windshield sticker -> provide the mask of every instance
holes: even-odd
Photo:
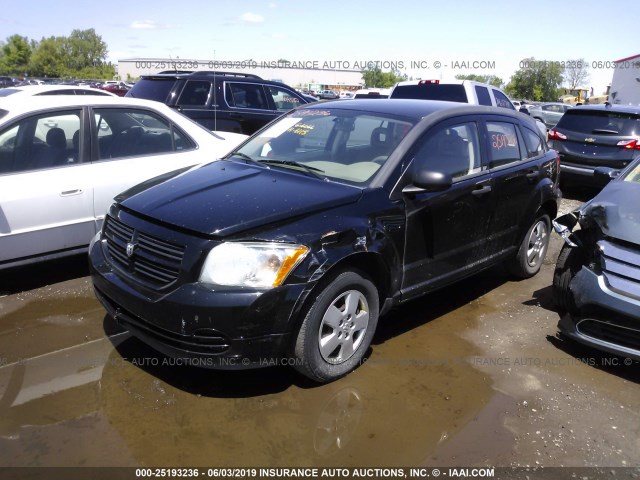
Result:
[[[303,119],[295,117],[287,117],[280,120],[280,121],[260,134],[259,137],[266,138],[273,138],[279,136],[293,127]]]
[[[300,123],[288,129],[287,132],[293,133],[302,136],[304,136],[314,129],[314,125],[304,124]]]
[[[508,147],[517,147],[517,141],[515,135],[496,134],[492,134],[491,138],[492,140],[492,149],[500,149]]]
[[[308,116],[330,116],[331,112],[327,110],[321,110],[310,109],[306,110],[300,110],[296,111],[296,115],[301,117]]]

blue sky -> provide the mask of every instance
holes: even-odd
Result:
[[[73,29],[94,28],[107,44],[111,61],[128,58],[164,58],[234,60],[279,60],[347,62],[353,66],[355,62],[372,61],[403,62],[403,73],[422,78],[448,78],[459,73],[495,74],[507,81],[518,68],[519,60],[528,57],[558,61],[585,58],[589,64],[614,60],[640,53],[636,18],[629,2],[618,0],[607,1],[564,1],[539,0],[523,3],[514,0],[456,1],[336,1],[308,2],[284,0],[191,1],[139,0],[124,2],[91,1],[87,2],[32,0],[28,2],[15,1],[0,11],[0,40],[17,33],[35,40],[50,36],[69,35]],[[599,94],[611,80],[612,70],[595,66],[588,84]],[[428,65],[430,69],[410,69],[412,60]],[[484,62],[489,68],[472,68],[474,62]],[[442,62],[440,69],[433,68],[436,61]]]

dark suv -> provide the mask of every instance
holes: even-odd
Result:
[[[551,147],[557,150],[560,156],[563,182],[567,181],[581,184],[602,186],[610,178],[606,175],[598,175],[598,170],[603,171],[609,170],[610,175],[623,169],[635,159],[640,157],[640,106],[627,106],[603,104],[599,105],[586,105],[570,108],[562,117],[554,128],[549,131],[548,135],[551,142]]]
[[[162,72],[158,74],[142,76],[129,91],[126,96],[160,101],[178,109],[184,114],[211,130],[226,131],[250,135],[280,115],[302,104],[310,103],[306,99],[292,88],[279,82],[264,80],[257,75],[225,72],[201,71],[203,72]]]
[[[316,381],[329,381],[344,375],[360,364],[374,335],[379,313],[504,261],[512,273],[521,279],[535,275],[542,265],[549,241],[550,218],[555,218],[559,202],[557,153],[549,149],[532,118],[506,109],[432,101],[363,99],[316,103],[300,107],[258,133],[224,159],[143,183],[118,197],[105,219],[103,230],[90,246],[90,261],[95,293],[115,321],[155,348],[193,365],[214,368],[245,368],[287,363]]]

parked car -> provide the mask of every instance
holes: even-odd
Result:
[[[510,110],[516,110],[513,103],[503,91],[493,85],[469,80],[456,80],[444,82],[437,80],[413,80],[398,82],[391,91],[389,98],[409,98],[425,100],[438,100],[498,107]],[[546,135],[547,131],[546,126],[538,120],[537,126],[542,134]]]
[[[102,84],[99,88],[104,91],[109,92],[118,96],[123,97],[127,94],[132,87],[131,87],[123,82],[117,83],[108,83]]]
[[[564,215],[554,221],[554,228],[565,240],[558,258],[553,279],[553,292],[556,303],[562,311],[567,312],[560,321],[558,326],[562,335],[588,346],[640,361],[640,159],[636,159],[622,174],[605,186],[601,192],[574,212]],[[597,175],[609,176],[609,169],[601,167],[596,169]],[[572,231],[579,224],[581,229]]]
[[[603,186],[609,179],[603,175],[593,175],[597,167],[606,167],[621,170],[640,156],[640,106],[627,106],[604,104],[597,105],[584,105],[570,108],[562,117],[556,126],[549,130],[548,136],[552,147],[558,151],[560,156],[563,182],[587,185]]]
[[[216,136],[177,112],[157,102],[109,97],[64,95],[26,97],[17,95],[0,99],[0,269],[17,266],[85,251],[91,239],[100,228],[107,209],[117,193],[148,178],[173,170],[211,160],[226,153],[246,137],[230,134]]]
[[[364,98],[375,99],[384,99],[389,98],[389,93],[390,95],[391,89],[389,88],[368,88],[362,89],[357,90],[354,94],[354,99],[360,99]]]
[[[161,352],[188,360],[194,365],[213,368],[235,368],[263,366],[284,357],[307,377],[322,383],[338,378],[359,365],[372,340],[380,312],[504,261],[516,277],[531,277],[539,271],[549,243],[550,219],[555,217],[559,202],[557,153],[548,149],[532,118],[504,109],[438,102],[403,100],[347,100],[301,106],[258,133],[223,160],[151,182],[118,196],[90,250],[91,275],[98,299],[119,324]]]
[[[193,73],[164,73],[153,75],[143,75],[126,95],[130,97],[143,98],[159,101],[178,109],[189,117],[211,130],[227,131],[248,134],[252,134],[277,117],[297,106],[308,103],[310,100],[297,92],[292,88],[282,83],[265,80],[256,75],[226,72],[216,72],[202,71]]]
[[[545,103],[538,105],[531,105],[527,107],[528,113],[534,118],[543,122],[547,128],[554,128],[560,119],[571,106],[567,104],[551,102],[549,103]]]
[[[0,88],[10,87],[16,85],[14,84],[19,83],[14,79],[10,77],[4,76],[0,76]]]
[[[354,97],[354,92],[350,91],[343,91],[339,93],[339,98],[342,99],[353,99]]]
[[[333,90],[324,90],[320,92],[317,94],[318,99],[330,100],[339,98],[339,94]]]
[[[442,81],[438,80],[409,80],[396,83],[390,94],[390,98],[411,98],[449,101],[479,105],[494,106],[515,110],[514,105],[505,93],[492,85],[469,80]]]
[[[0,90],[0,97],[6,97],[11,96],[15,98],[23,96],[62,95],[82,95],[105,96],[116,96],[115,94],[96,88],[79,86],[61,85],[26,85],[24,86],[17,86],[5,88]]]

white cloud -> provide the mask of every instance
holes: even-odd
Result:
[[[137,29],[155,29],[159,28],[155,21],[151,20],[143,20],[141,21],[137,20],[135,21],[134,21],[130,24],[130,28]]]
[[[245,22],[252,23],[262,23],[264,22],[264,18],[262,15],[256,14],[249,12],[247,12],[240,16],[240,19]]]

